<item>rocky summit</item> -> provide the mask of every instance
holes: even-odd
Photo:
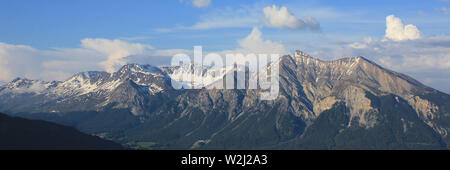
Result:
[[[363,57],[344,58],[332,61],[325,61],[314,58],[300,51],[296,51],[293,55],[285,55],[261,70],[263,72],[275,64],[279,65],[279,96],[274,100],[259,100],[262,90],[242,89],[189,89],[175,90],[170,83],[183,75],[203,75],[215,68],[201,66],[201,73],[196,73],[194,67],[200,67],[193,64],[185,67],[176,67],[127,64],[115,73],[99,72],[85,72],[77,74],[64,81],[47,82],[19,78],[0,86],[0,111],[17,116],[50,121],[74,127],[84,132],[107,138],[131,148],[144,149],[448,149],[450,142],[450,95],[438,91],[426,86],[406,75],[386,69]],[[203,86],[224,82],[224,76],[243,70],[225,68],[218,70],[220,76],[203,78]],[[247,70],[248,74],[258,74]]]

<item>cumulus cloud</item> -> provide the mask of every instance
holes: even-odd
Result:
[[[343,48],[338,55],[351,56],[355,56],[359,55],[371,57],[383,65],[398,71],[411,72],[420,72],[430,70],[446,70],[450,71],[450,37],[434,37],[430,38],[425,38],[401,42],[402,41],[381,41],[373,40],[362,42],[357,42],[349,44],[347,47]]]
[[[450,87],[448,86],[450,74],[450,36],[426,37],[420,36],[420,32],[414,25],[404,26],[401,20],[391,15],[387,17],[386,23],[387,27],[385,39],[381,40],[375,40],[371,38],[366,38],[365,41],[350,43],[336,51],[331,55],[338,56],[364,56],[374,61],[387,68],[407,74],[430,86],[449,93],[450,91]]]
[[[136,63],[158,65],[164,65],[169,64],[172,56],[176,54],[183,53],[192,56],[193,51],[184,49],[155,49],[150,45],[127,42],[123,40],[114,40],[98,38],[88,38],[81,40],[80,48],[55,48],[47,50],[42,50],[34,48],[30,46],[0,43],[0,81],[6,82],[18,77],[23,77],[31,79],[52,80],[63,80],[78,72],[96,70],[104,70],[109,72],[113,72],[119,67],[128,63]],[[252,53],[266,53],[271,54],[276,53],[285,54],[286,50],[281,43],[263,39],[261,31],[256,26],[250,34],[238,42],[239,47],[235,50],[223,51],[222,54],[235,53],[241,53],[245,54]]]
[[[41,50],[31,47],[31,46],[0,43],[0,81],[9,81],[17,77],[22,77],[31,79],[54,80],[62,80],[75,73],[88,70],[99,70],[98,63],[102,61],[104,57],[93,50],[82,48],[56,48],[48,50]]]
[[[279,55],[287,54],[286,50],[283,45],[283,44],[279,42],[275,42],[268,40],[264,40],[262,37],[262,33],[259,28],[255,27],[254,27],[249,35],[243,39],[238,41],[239,47],[238,49],[221,52],[224,53],[240,53],[247,54],[251,53],[260,54],[281,54]]]
[[[414,25],[410,24],[406,25],[404,25],[401,19],[394,16],[394,15],[390,15],[386,17],[386,33],[385,38],[388,39],[395,41],[412,40],[418,39],[421,37],[421,33],[418,28]]]
[[[411,36],[405,32],[405,27],[401,20],[392,15],[387,17],[386,24],[391,33],[395,32],[399,34],[391,34],[387,33],[384,37],[375,38],[367,37],[364,40],[356,42],[332,42],[328,47],[320,49],[315,55],[324,56],[329,59],[337,59],[343,57],[363,56],[377,63],[386,68],[399,72],[404,73],[431,87],[445,92],[450,93],[450,69],[450,36],[441,36],[431,37],[419,36],[421,31],[415,27],[414,31],[419,34],[411,34],[417,36]]]
[[[405,41],[381,41],[377,40],[353,43],[337,51],[336,56],[364,56],[374,61],[387,68],[407,74],[432,87],[445,92],[450,93],[450,86],[447,86],[450,82],[450,37],[446,36],[444,37],[434,37]]]
[[[264,23],[266,26],[278,28],[286,28],[294,30],[310,29],[311,30],[318,30],[320,29],[320,25],[318,21],[311,17],[304,17],[301,19],[298,18],[285,7],[279,7],[275,5],[271,6],[270,6],[263,8],[264,17]]]
[[[256,27],[254,27],[251,33],[244,39],[239,41],[239,45],[245,50],[254,53],[278,53],[282,54],[286,52],[285,48],[284,47],[281,43],[273,42],[269,40],[263,40],[262,36],[262,32]]]
[[[37,50],[29,46],[21,45],[13,45],[4,43],[0,43],[0,80],[7,81],[20,75],[24,75],[31,76],[30,74],[38,71],[41,69],[39,63],[42,56],[38,56],[34,55]]]
[[[86,38],[81,41],[81,47],[77,48],[54,48],[47,50],[42,50],[34,48],[30,46],[9,44],[0,42],[0,81],[7,82],[17,77],[21,77],[31,79],[38,79],[50,81],[53,80],[63,80],[78,72],[98,70],[105,70],[112,73],[116,68],[128,63],[137,63],[157,65],[162,65],[170,63],[171,56],[178,53],[185,53],[190,54],[192,50],[174,49],[155,49],[151,46],[145,44],[131,43],[121,40],[96,39]]]
[[[390,69],[416,76],[419,80],[428,82],[435,87],[440,87],[439,85],[433,84],[429,76],[424,76],[424,73],[429,73],[433,72],[442,75],[442,72],[450,72],[450,37],[422,37],[419,29],[413,25],[404,25],[401,19],[396,17],[393,15],[386,16],[386,33],[383,40],[375,40],[371,38],[367,38],[361,42],[355,42],[347,44],[346,46],[336,51],[335,56],[365,56]]]
[[[367,38],[362,42],[358,42],[350,43],[340,51],[341,55],[354,56],[356,55],[371,56],[380,63],[390,68],[401,71],[410,72],[419,72],[436,69],[446,70],[450,70],[450,36],[426,37],[421,37],[419,29],[413,25],[408,25],[404,26],[401,20],[393,15],[386,16],[386,27],[387,25],[385,39],[381,40],[375,40],[371,38]],[[387,42],[386,38],[392,40]]]
[[[253,6],[241,6],[238,8],[234,8],[228,7],[214,10],[201,17],[200,20],[192,25],[188,26],[179,25],[172,29],[162,28],[156,29],[157,32],[168,32],[176,30],[201,30],[225,28],[251,28],[257,26],[265,25],[269,27],[282,28],[297,30],[307,29],[316,31],[320,29],[320,23],[315,18],[308,16],[302,17],[300,20],[284,7],[271,6],[267,7],[257,4]],[[315,11],[307,11],[313,13]]]
[[[89,38],[81,40],[82,47],[100,52],[102,54],[107,56],[107,60],[100,63],[100,64],[106,71],[111,73],[116,71],[116,67],[126,64],[126,60],[124,58],[128,57],[132,55],[140,55],[149,50],[153,49],[153,47],[149,45],[145,45],[137,43],[130,43],[120,40],[97,39],[92,39]]]

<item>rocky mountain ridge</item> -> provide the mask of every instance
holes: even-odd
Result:
[[[44,82],[35,80],[17,79],[0,88],[0,111],[43,119],[49,119],[67,123],[71,122],[75,126],[90,133],[109,133],[113,139],[125,139],[117,142],[143,141],[163,144],[170,148],[265,148],[278,147],[282,143],[292,144],[291,148],[308,148],[307,140],[329,139],[328,148],[344,147],[347,143],[337,144],[342,135],[351,135],[360,129],[368,133],[381,129],[385,133],[396,137],[387,138],[400,147],[421,147],[425,143],[433,141],[429,146],[446,147],[449,142],[450,96],[424,85],[410,77],[384,68],[362,57],[345,58],[332,61],[322,61],[297,50],[294,54],[281,57],[259,72],[264,73],[275,65],[279,67],[279,96],[274,100],[266,101],[259,98],[263,90],[239,89],[228,90],[222,89],[190,89],[174,90],[170,82],[184,76],[194,80],[214,69],[210,68],[193,69],[195,65],[172,67],[154,67],[147,65],[128,64],[113,74],[102,72],[86,72],[77,74],[65,81]],[[223,77],[240,70],[227,67],[218,71],[220,76],[204,78],[202,86],[224,82]],[[324,132],[327,128],[333,131],[333,135],[318,137],[310,133],[315,130]],[[90,122],[101,122],[110,118],[114,123],[94,128]],[[429,141],[423,142],[421,138],[410,139],[410,135],[429,135]],[[131,121],[126,125],[123,120],[113,118],[120,115]],[[87,114],[83,119],[77,120],[68,117],[78,117]],[[118,128],[117,122],[124,123],[123,127]],[[346,137],[347,142],[358,137]],[[324,118],[331,121],[322,125]],[[394,129],[401,129],[399,133],[393,133]],[[241,144],[236,143],[240,140],[247,140]],[[342,119],[341,124],[332,125]],[[121,130],[110,130],[117,128]]]

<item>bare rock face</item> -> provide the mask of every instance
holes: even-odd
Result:
[[[366,92],[380,97],[387,94],[393,94],[408,100],[411,105],[425,121],[429,116],[433,117],[439,107],[419,97],[413,98],[409,96],[419,93],[430,93],[432,89],[423,85],[419,82],[405,75],[385,69],[362,57],[346,58],[334,61],[323,61],[312,57],[298,50],[293,56],[284,56],[281,60],[282,76],[290,82],[283,82],[283,88],[290,92],[291,98],[296,98],[299,96],[298,91],[301,90],[306,98],[313,104],[312,114],[307,111],[302,111],[297,108],[305,108],[303,104],[292,103],[291,105],[296,113],[296,115],[304,115],[308,119],[313,119],[318,116],[322,112],[329,109],[332,105],[339,101],[344,101],[350,109],[351,119],[358,118],[359,124],[368,127],[373,127],[377,119],[376,117],[377,109],[371,106],[371,100],[366,97]],[[298,84],[303,89],[298,89],[291,84]]]
[[[350,124],[354,119],[358,119],[359,124],[368,128],[373,127],[376,123],[376,116],[377,110],[371,106],[371,101],[370,99],[366,97],[365,91],[359,88],[353,86],[349,86],[345,91],[344,89],[344,94],[346,106],[350,108]],[[348,125],[351,126],[351,124]]]
[[[420,117],[427,124],[431,127],[437,132],[444,137],[447,137],[450,130],[450,128],[441,126],[435,123],[435,121],[439,119],[442,116],[438,113],[439,111],[439,107],[431,102],[425,99],[423,99],[418,96],[413,96],[415,97],[410,97],[408,101],[410,105],[414,108],[419,118]]]
[[[440,116],[435,113],[440,109],[436,105],[432,103],[427,100],[423,99],[418,96],[413,96],[415,97],[411,97],[408,101],[413,108],[415,108],[416,112],[417,112],[418,116],[427,121],[432,120]]]
[[[322,100],[315,101],[313,104],[314,108],[314,113],[315,113],[319,114],[316,116],[320,116],[320,112],[321,113],[324,111],[331,109],[336,103],[341,101],[334,96],[330,96],[332,97],[327,97]]]
[[[54,115],[73,117],[69,112],[95,112],[100,115],[119,110],[127,110],[131,117],[126,118],[134,123],[121,126],[117,132],[109,132],[127,136],[131,140],[142,140],[159,143],[166,143],[174,148],[231,148],[238,149],[242,146],[254,148],[276,148],[284,146],[280,143],[294,143],[299,140],[302,146],[311,138],[328,138],[337,146],[341,135],[351,136],[358,129],[362,129],[364,133],[378,134],[380,129],[401,129],[402,135],[394,139],[411,140],[410,133],[430,134],[429,139],[450,143],[448,135],[450,116],[450,98],[448,94],[438,92],[403,74],[386,69],[362,57],[345,58],[332,61],[325,61],[314,58],[298,50],[294,54],[281,57],[278,61],[271,63],[258,73],[265,73],[276,64],[280,67],[279,96],[274,100],[267,101],[259,99],[263,90],[236,89],[224,90],[216,89],[176,90],[172,88],[170,81],[186,75],[194,80],[199,78],[194,68],[195,64],[184,67],[156,67],[133,64],[127,65],[115,73],[97,72],[87,72],[78,74],[63,82],[47,82],[19,79],[0,87],[0,111],[6,111],[10,113],[47,113],[45,119]],[[71,120],[96,133],[112,131],[123,119],[105,116],[115,123],[93,128],[89,123],[103,121],[98,115],[77,120]],[[240,71],[249,72],[232,68],[219,69],[221,78],[211,77],[202,82],[208,85],[216,85],[224,82],[223,76],[233,74]],[[410,147],[427,143],[414,138],[415,141],[398,141],[398,146]],[[202,67],[200,75],[211,72],[213,68]],[[312,131],[319,131],[318,134],[328,134],[332,136],[317,136]],[[439,141],[425,146],[442,146]],[[439,134],[439,138],[434,137],[434,133]],[[382,133],[390,133],[395,130],[386,131]]]

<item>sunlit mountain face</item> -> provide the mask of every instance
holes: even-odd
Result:
[[[0,126],[0,135],[18,137],[16,133],[37,129],[32,133],[45,134],[54,128],[66,130],[96,147],[104,144],[113,148],[144,149],[341,149],[448,149],[450,125],[450,37],[449,2],[444,0],[428,2],[409,0],[371,2],[350,0],[344,2],[307,0],[302,2],[293,0],[235,1],[204,0],[148,1],[129,2],[120,0],[106,3],[86,1],[62,2],[55,0],[36,2],[17,0],[0,6],[0,107],[0,112],[7,114],[1,121],[10,126]],[[36,148],[52,145],[52,136],[46,136]],[[21,132],[12,130],[15,121],[24,126]],[[29,138],[18,138],[10,141],[29,140]],[[85,145],[71,145],[82,149]]]
[[[276,63],[280,68],[280,94],[275,100],[260,100],[259,89],[174,89],[171,85],[171,80],[181,74],[195,74],[193,64],[186,67],[153,66],[133,64],[125,65],[115,73],[99,72],[84,72],[75,75],[65,81],[46,82],[35,80],[17,79],[7,84],[0,92],[1,110],[14,115],[37,119],[43,119],[75,127],[86,133],[100,135],[130,147],[140,148],[142,143],[149,144],[147,149],[350,149],[445,149],[449,140],[447,135],[448,129],[450,95],[426,86],[406,75],[386,69],[363,57],[346,58],[332,61],[325,61],[314,58],[298,50],[295,54],[284,56],[262,69],[268,69]],[[237,76],[238,69],[224,69],[223,78],[211,81],[224,83],[226,75]],[[210,68],[204,67],[202,73],[206,74]]]

